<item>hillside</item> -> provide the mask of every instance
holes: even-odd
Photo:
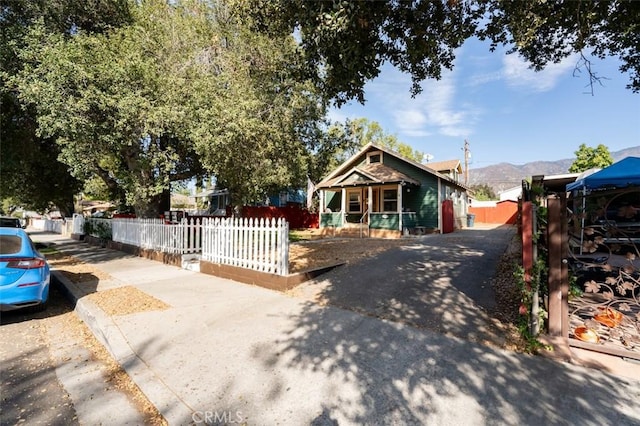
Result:
[[[469,170],[469,185],[486,184],[492,188],[496,194],[501,191],[520,185],[523,179],[536,175],[552,175],[568,173],[568,169],[572,164],[574,159],[564,159],[555,161],[538,161],[526,163],[522,165],[515,165],[508,163],[500,163],[495,165]],[[629,156],[635,156],[640,157],[640,145],[615,152],[611,152],[614,162]]]

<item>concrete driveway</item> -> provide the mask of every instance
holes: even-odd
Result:
[[[490,229],[476,228],[463,229],[450,234],[435,234],[408,240],[406,245],[389,250],[377,256],[337,268],[332,271],[302,285],[294,291],[294,295],[310,300],[343,308],[367,315],[399,322],[468,340],[487,342],[501,346],[505,343],[489,313],[495,308],[495,296],[491,282],[496,272],[497,264],[517,231],[514,226],[501,226]]]

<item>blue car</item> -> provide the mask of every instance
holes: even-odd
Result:
[[[36,312],[45,308],[49,298],[50,267],[43,255],[36,250],[34,244],[25,230],[18,228],[0,227],[0,311],[8,311],[29,307]]]

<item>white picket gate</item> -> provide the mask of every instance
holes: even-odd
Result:
[[[277,219],[231,218],[204,218],[202,224],[203,229],[202,238],[202,260],[281,275],[288,275],[289,250],[288,223],[284,218]]]
[[[75,213],[74,212],[72,222],[73,220],[73,226],[72,233],[75,234],[79,235],[84,234],[84,224],[85,220],[83,216],[80,214]]]
[[[167,224],[163,219],[116,218],[111,220],[112,240],[118,242],[148,249],[171,253],[183,254],[201,252],[201,227],[198,219],[184,219],[180,222],[175,224]]]

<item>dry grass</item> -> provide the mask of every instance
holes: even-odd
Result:
[[[315,269],[340,263],[350,263],[379,254],[391,248],[402,246],[407,244],[406,240],[396,239],[375,239],[368,238],[364,239],[328,239],[291,243],[289,251],[289,271],[293,273]]]
[[[92,293],[87,298],[97,304],[107,315],[116,316],[127,315],[140,312],[163,310],[167,310],[170,306],[132,286],[125,286]]]

